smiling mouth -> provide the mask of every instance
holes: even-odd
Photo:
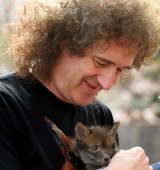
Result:
[[[90,88],[93,89],[97,89],[98,87],[92,84],[85,80],[86,85]]]

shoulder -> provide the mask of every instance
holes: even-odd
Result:
[[[16,75],[16,74],[12,73],[14,74],[9,74],[5,76],[1,77],[0,78],[0,96],[3,97],[7,97],[8,100],[8,96],[10,99],[14,99],[21,102],[23,101],[30,96],[32,85],[33,87],[34,81],[33,83],[31,82],[26,78],[21,77]],[[32,98],[31,96],[30,98]]]
[[[13,73],[14,74],[8,74],[0,77],[0,82],[1,86],[3,84],[15,84],[13,83],[17,82],[18,79],[21,79],[19,78]]]
[[[27,94],[26,86],[25,86],[23,78],[21,78],[17,76],[14,74],[10,74],[2,77],[0,77],[0,99],[1,103],[3,102],[8,103],[8,106],[11,106],[13,104],[15,107],[16,103],[21,103],[26,98]]]
[[[11,74],[9,75],[5,75],[7,76],[0,77],[0,102],[1,114],[2,116],[2,111],[6,113],[5,114],[9,116],[9,115],[13,117],[14,114],[12,113],[18,113],[18,110],[22,110],[21,109],[24,104],[25,103],[21,101],[23,101],[22,98],[25,98],[25,95],[23,95],[22,90],[23,89],[22,86],[21,79],[14,75],[15,74]]]
[[[18,127],[20,121],[16,121],[18,120],[17,118],[20,114],[19,115],[20,111],[22,114],[22,103],[20,97],[21,91],[19,86],[18,85],[19,82],[17,77],[13,74],[12,74],[1,77],[0,78],[0,124],[4,126],[6,130],[7,128],[8,130],[8,132],[14,132],[14,133],[20,130]]]
[[[15,77],[15,74],[11,74],[1,77],[0,78],[0,92],[3,93],[3,92],[10,93],[12,90],[12,95],[14,91],[18,92],[20,89],[20,77],[19,79],[16,75]]]

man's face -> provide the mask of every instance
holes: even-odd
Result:
[[[125,46],[119,45],[112,41],[110,45],[103,42],[98,42],[91,46],[86,52],[84,57],[80,57],[72,54],[67,50],[63,50],[62,56],[58,63],[52,71],[51,76],[51,80],[45,83],[45,86],[60,99],[66,102],[81,105],[87,105],[93,102],[97,94],[101,89],[108,90],[118,81],[122,72],[126,69],[130,69],[133,63],[137,53],[137,49],[132,47],[128,48]]]

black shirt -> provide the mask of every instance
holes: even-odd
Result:
[[[112,114],[108,108],[98,101],[90,105],[83,107],[76,105],[66,103],[60,100],[55,96],[44,86],[38,81],[32,83],[23,78],[18,77],[12,74],[0,78],[0,170],[60,170],[64,162],[64,158],[61,152],[60,147],[60,143],[57,139],[49,129],[44,119],[45,116],[52,120],[67,136],[72,137],[74,136],[74,128],[76,123],[80,121],[89,126],[92,125],[112,125],[113,121]]]

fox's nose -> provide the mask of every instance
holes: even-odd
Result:
[[[104,162],[109,163],[110,162],[110,158],[106,157],[105,159],[104,157]]]

